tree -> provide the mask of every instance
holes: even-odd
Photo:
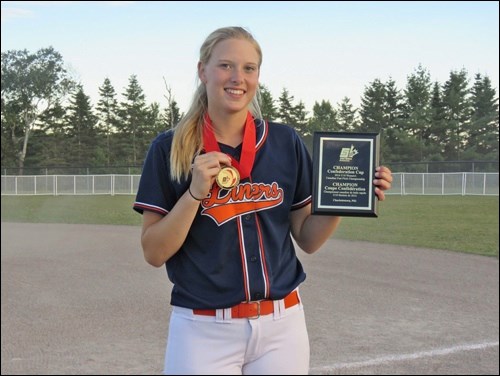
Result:
[[[67,134],[72,151],[69,155],[72,164],[78,166],[91,166],[103,162],[98,160],[97,156],[103,153],[98,153],[96,129],[97,117],[93,114],[90,99],[84,92],[81,84],[74,94],[67,109]]]
[[[159,102],[153,102],[146,110],[146,126],[144,134],[145,138],[150,139],[150,140],[167,129],[169,129],[168,124],[170,124],[170,120],[167,120],[169,109],[165,107],[163,115],[161,112]],[[175,101],[172,103],[175,104]]]
[[[468,128],[472,110],[469,95],[467,73],[464,69],[458,72],[454,71],[450,72],[450,76],[443,86],[443,102],[445,113],[445,119],[447,131],[446,133],[447,139],[445,150],[445,156],[447,160],[460,160],[461,154],[465,148],[468,137]]]
[[[381,131],[381,137],[384,149],[383,154],[387,157],[391,154],[391,160],[394,156],[394,146],[400,142],[400,133],[395,131],[400,130],[400,126],[402,115],[402,97],[399,90],[396,86],[395,81],[391,78],[385,83],[385,124]]]
[[[491,87],[491,82],[488,76],[483,77],[477,73],[472,91],[472,113],[466,153],[469,154],[469,159],[493,159],[498,160],[499,128],[498,100],[495,89]]]
[[[445,109],[442,97],[441,85],[437,82],[434,82],[432,89],[431,104],[431,126],[429,138],[430,138],[430,143],[434,148],[433,152],[429,152],[428,156],[428,160],[435,161],[440,160],[444,160],[444,152],[447,138],[446,133],[447,133],[445,117]]]
[[[404,93],[404,97],[403,112],[401,124],[401,129],[414,136],[418,139],[420,147],[420,152],[417,160],[424,160],[427,153],[426,149],[430,140],[432,111],[431,110],[431,82],[430,75],[420,64],[414,73],[407,77],[407,84]]]
[[[311,132],[318,131],[338,131],[339,129],[337,119],[337,115],[330,102],[328,101],[322,100],[321,104],[315,102],[313,109],[313,115],[309,122],[309,129]]]
[[[360,132],[381,132],[385,127],[387,122],[386,119],[386,89],[384,84],[378,79],[376,79],[365,88],[361,101],[361,107],[360,111],[361,121]]]
[[[294,127],[301,136],[305,136],[310,133],[307,129],[307,122],[306,118],[307,114],[304,103],[301,100],[298,105],[293,105],[294,97],[289,94],[288,90],[284,88],[278,100],[279,104],[278,111],[278,115],[281,122],[289,125]]]
[[[336,111],[337,117],[338,126],[340,131],[344,131],[353,132],[357,130],[359,126],[356,116],[357,110],[353,106],[348,97],[344,97],[338,105],[338,110]]]
[[[145,137],[147,135],[146,128],[148,121],[148,115],[143,90],[138,81],[136,74],[129,77],[129,83],[124,93],[125,101],[120,104],[120,141],[122,160],[130,164],[137,165],[140,161],[142,162],[145,151],[150,140]]]
[[[372,132],[380,134],[381,151],[381,160],[391,160],[394,156],[392,150],[397,142],[402,132],[397,132],[401,114],[401,96],[392,78],[385,84],[378,79],[376,79],[366,87],[362,99],[360,112],[361,118],[361,124],[358,131],[365,132]]]
[[[292,125],[295,123],[295,119],[293,116],[293,105],[294,97],[290,95],[287,89],[283,88],[280,96],[278,100],[278,117],[281,122],[287,124]]]
[[[305,109],[305,105],[303,101],[299,101],[299,103],[292,108],[292,115],[294,120],[293,124],[301,136],[311,136],[311,131],[308,127],[307,112]]]
[[[30,167],[37,166],[65,166],[69,164],[68,158],[71,153],[68,153],[68,138],[66,134],[65,123],[66,110],[57,100],[50,109],[41,114],[37,127],[33,132],[32,137],[32,144],[26,156],[25,165]]]
[[[392,78],[388,78],[390,79],[385,83],[385,114],[386,122],[384,128],[389,129],[393,129],[397,128],[402,115],[402,96],[399,89],[397,87],[395,82]]]
[[[167,105],[164,112],[162,118],[165,123],[166,129],[171,129],[179,122],[183,115],[181,114],[177,104],[172,94],[171,88],[167,84],[164,77],[164,79],[167,95],[164,96],[167,100]]]
[[[106,163],[108,166],[112,163],[114,152],[113,154],[112,135],[115,133],[118,126],[119,117],[118,112],[118,103],[115,90],[110,81],[109,78],[105,78],[102,86],[98,88],[100,97],[96,107],[96,114],[98,119],[97,128],[98,132],[104,135],[105,141],[103,147]]]
[[[24,167],[24,163],[29,145],[30,135],[41,115],[63,99],[72,87],[74,83],[69,77],[66,70],[63,66],[62,56],[51,47],[39,49],[34,55],[26,50],[11,50],[2,53],[1,95],[2,99],[2,118],[9,121],[2,123],[2,127],[11,128],[1,134],[8,133],[11,138],[13,147],[16,152],[16,160],[21,173]]]
[[[270,121],[276,120],[278,116],[278,112],[274,103],[275,102],[270,92],[265,85],[259,84],[260,98],[260,107],[263,119]]]
[[[2,94],[1,103],[1,156],[2,166],[16,165],[18,160],[17,140],[18,138],[16,134],[21,126],[19,124],[20,120],[19,114],[21,110],[16,102],[5,102]]]

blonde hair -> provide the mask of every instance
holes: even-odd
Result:
[[[207,110],[208,102],[206,89],[204,83],[199,83],[194,95],[190,108],[174,129],[174,133],[170,157],[170,170],[171,178],[179,182],[184,178],[188,179],[190,172],[191,164],[194,156],[203,149],[202,132],[204,114]],[[224,27],[216,30],[207,37],[200,49],[200,63],[207,64],[212,54],[214,48],[219,42],[230,39],[243,39],[251,42],[254,46],[259,56],[259,69],[262,62],[262,52],[258,43],[248,31],[241,27]],[[249,110],[255,118],[262,118],[259,102],[260,102],[260,93],[258,89],[249,107]]]

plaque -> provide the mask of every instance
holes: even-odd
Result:
[[[375,188],[373,184],[375,169],[379,163],[379,133],[330,132],[315,132],[313,138],[313,179],[312,214],[344,216],[378,217],[377,208],[378,200],[375,194]]]

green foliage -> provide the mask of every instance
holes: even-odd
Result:
[[[147,109],[144,92],[137,79],[136,75],[132,75],[129,79],[129,84],[124,92],[125,101],[121,102],[120,113],[120,128],[121,133],[128,136],[121,145],[123,151],[129,158],[126,162],[131,165],[136,165],[141,163],[151,139],[148,129],[149,122]]]
[[[283,123],[294,127],[301,136],[306,136],[311,134],[311,133],[308,127],[307,114],[304,103],[301,101],[295,105],[294,102],[294,96],[290,95],[288,90],[284,87],[278,100],[278,120]]]
[[[341,101],[338,106],[338,110],[336,111],[338,126],[340,131],[352,132],[359,128],[359,124],[357,118],[357,110],[353,106],[350,101],[349,97],[343,97]]]
[[[492,161],[494,159],[498,160],[499,130],[498,103],[495,90],[492,88],[490,79],[477,74],[475,78],[475,82],[472,91],[472,114],[470,124],[470,129],[468,133],[467,147],[464,154],[473,150],[473,155],[464,155],[464,159],[478,159],[484,156],[491,156]]]
[[[283,123],[293,125],[296,121],[293,115],[294,113],[294,106],[293,104],[294,100],[294,96],[290,95],[289,91],[285,88],[283,88],[280,96],[278,99],[278,120]]]
[[[337,115],[330,102],[323,100],[321,103],[315,102],[313,109],[313,115],[309,122],[309,128],[310,132],[319,131],[339,131],[340,127],[337,120]]]
[[[358,130],[362,132],[374,132],[379,133],[383,131],[388,125],[387,121],[388,115],[386,110],[387,106],[386,86],[380,79],[376,79],[366,87],[364,93],[361,104],[360,114],[362,121]]]
[[[183,116],[168,85],[165,105],[148,103],[136,75],[132,74],[119,102],[114,87],[106,77],[99,91],[100,97],[95,109],[80,85],[68,103],[66,96],[78,83],[71,81],[66,72],[61,55],[50,46],[33,54],[25,50],[3,52],[2,57],[1,155],[3,167],[19,166],[19,173],[26,167],[56,167],[81,165],[87,167],[108,166],[141,165],[151,140],[159,133],[174,126]],[[310,116],[302,100],[295,101],[294,97],[285,87],[276,101],[264,84],[259,86],[261,112],[264,118],[293,126],[308,144],[314,131],[342,131],[377,132],[381,134],[381,159],[385,162],[455,160],[498,160],[499,131],[497,94],[488,77],[477,74],[471,87],[465,70],[450,73],[449,79],[443,84],[431,81],[430,73],[420,65],[408,77],[404,90],[400,90],[390,77],[386,82],[377,77],[365,87],[360,108],[354,108],[346,96],[334,107],[327,98],[316,101]]]
[[[78,166],[93,165],[92,160],[96,154],[97,144],[97,133],[96,129],[97,117],[93,114],[89,97],[84,92],[82,86],[79,86],[77,91],[72,96],[68,110],[66,132],[70,137],[71,142],[66,146],[72,151],[68,159],[69,164]]]
[[[462,70],[458,72],[451,71],[449,80],[446,81],[443,87],[443,99],[445,114],[444,118],[446,125],[446,134],[444,153],[447,160],[461,160],[461,155],[465,147],[467,138],[467,130],[471,114],[471,101],[468,95],[468,82],[466,70]]]
[[[260,102],[260,106],[263,119],[271,121],[275,121],[278,116],[278,112],[272,95],[268,89],[265,85],[260,84],[259,86],[260,96],[259,94]]]
[[[119,125],[118,114],[118,103],[115,90],[110,81],[109,78],[105,78],[103,85],[99,89],[100,98],[96,107],[96,115],[98,119],[97,128],[98,132],[101,136],[99,139],[99,145],[100,153],[103,157],[104,161],[103,165],[109,166],[114,163],[116,157],[114,153],[115,148],[112,142],[112,137]]]
[[[34,55],[25,50],[10,50],[1,54],[1,78],[2,126],[2,136],[9,134],[9,144],[6,149],[2,149],[2,163],[4,153],[14,153],[8,157],[15,160],[22,171],[28,149],[30,134],[44,113],[51,110],[70,90],[74,85],[63,66],[62,56],[51,47],[39,49]]]

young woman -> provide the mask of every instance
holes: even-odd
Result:
[[[170,320],[164,372],[170,374],[307,374],[309,367],[309,343],[303,308],[298,289],[306,276],[296,255],[292,238],[302,250],[308,253],[314,253],[337,228],[341,217],[311,215],[312,162],[304,144],[291,126],[262,121],[257,98],[262,54],[260,47],[249,32],[239,26],[217,29],[210,34],[201,47],[198,68],[199,85],[191,107],[175,129],[159,135],[152,143],[145,162],[134,209],[143,214],[142,245],[146,261],[157,268],[165,264],[168,276],[173,284],[171,299],[173,309]],[[388,168],[378,166],[374,181],[376,193],[380,201],[384,199],[384,190],[391,188],[392,175]]]

